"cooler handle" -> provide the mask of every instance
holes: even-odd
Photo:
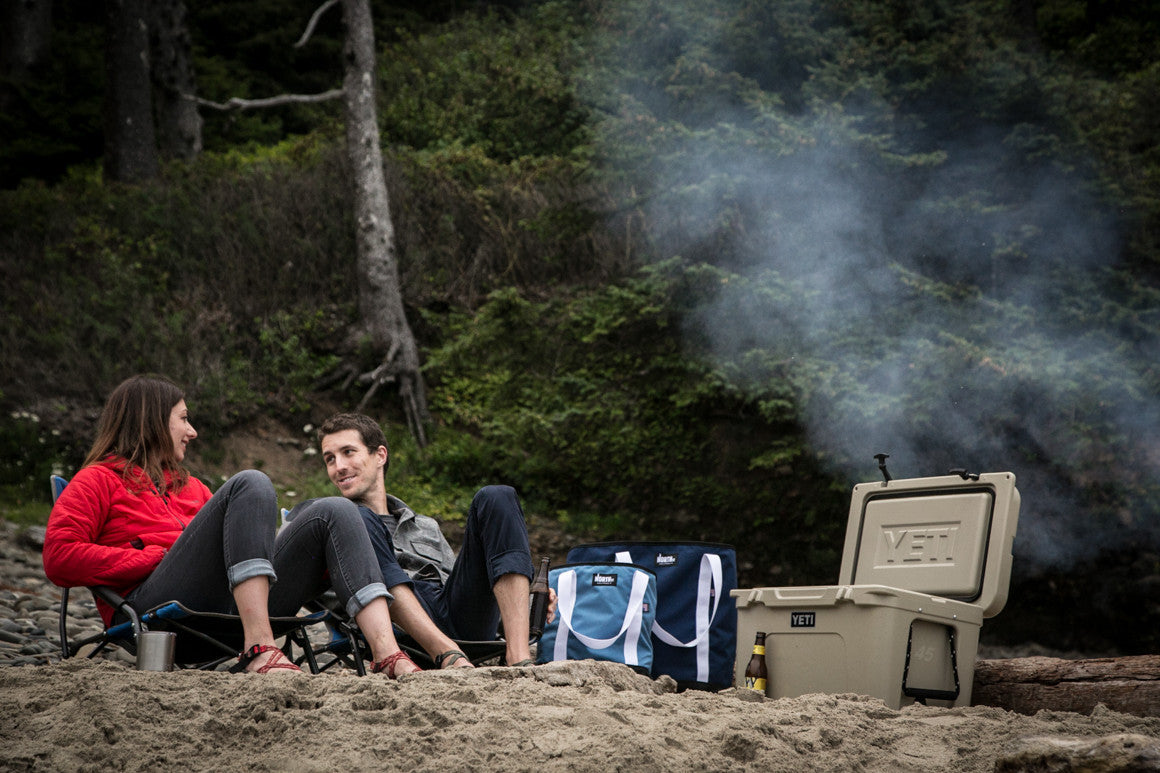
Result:
[[[943,690],[907,687],[907,681],[911,657],[913,630],[913,622],[908,631],[908,637],[902,684],[902,691],[905,696],[913,698],[918,702],[923,703],[927,700],[938,700],[955,701],[960,695],[960,683],[958,671],[954,628],[946,626],[950,651],[950,656],[954,686],[954,690]]]

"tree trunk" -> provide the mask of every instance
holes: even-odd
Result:
[[[0,75],[18,81],[24,80],[30,70],[46,59],[50,48],[52,21],[52,0],[0,0],[0,71]]]
[[[106,42],[105,149],[104,167],[107,180],[134,182],[155,178],[159,172],[152,111],[147,0],[106,0]]]
[[[0,112],[8,112],[20,84],[28,82],[32,70],[46,60],[50,51],[52,24],[52,0],[0,0]]]
[[[353,172],[359,287],[358,303],[365,330],[375,350],[386,352],[382,365],[362,378],[371,385],[363,400],[364,405],[381,383],[396,382],[411,430],[420,446],[426,444],[425,430],[428,414],[417,343],[406,319],[400,283],[395,242],[384,175],[376,113],[374,79],[375,57],[372,17],[368,0],[342,0],[346,29],[344,89],[347,152]]]
[[[186,8],[182,0],[153,0],[150,9],[150,48],[152,56],[151,69],[156,101],[157,137],[162,157],[188,161],[195,159],[202,149],[202,121],[196,101],[183,95],[195,95],[196,91],[192,62],[192,46],[186,18]]]
[[[1042,709],[1089,714],[1100,702],[1113,711],[1143,716],[1160,716],[1160,655],[1072,660],[1038,657],[976,661],[972,699],[974,705],[994,706],[1024,714],[1033,714]]]

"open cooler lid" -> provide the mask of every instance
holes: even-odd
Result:
[[[843,585],[879,585],[955,599],[983,607],[983,617],[992,617],[1002,610],[1007,598],[1012,558],[1012,548],[1021,501],[1013,474],[1007,472],[960,476],[956,475],[857,484],[853,491],[839,581]]]

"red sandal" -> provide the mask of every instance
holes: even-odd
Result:
[[[417,669],[421,671],[417,665],[410,659],[406,652],[400,649],[393,654],[383,659],[372,664],[372,673],[381,673],[385,671],[387,675],[390,679],[397,679],[396,667],[400,660],[405,660]]]
[[[236,672],[244,672],[247,665],[264,653],[273,651],[275,655],[266,663],[251,673],[265,674],[272,670],[287,670],[295,672],[301,672],[300,668],[289,660],[279,647],[268,645],[260,645],[256,644],[238,656],[238,663],[230,670]]]

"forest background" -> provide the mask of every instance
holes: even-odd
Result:
[[[420,345],[433,422],[425,446],[413,442],[393,392],[380,389],[366,405],[394,439],[390,489],[418,510],[454,523],[477,485],[499,481],[519,488],[530,518],[583,538],[701,539],[736,545],[743,586],[835,583],[852,484],[880,478],[878,452],[895,478],[944,474],[951,469],[1015,472],[1023,499],[1010,602],[982,639],[1096,654],[1160,653],[1160,52],[1160,3],[1087,0],[512,0],[508,2],[372,2],[378,48],[379,121],[407,315]],[[311,473],[277,481],[283,503],[329,491],[321,464],[309,458],[309,426],[364,399],[368,387],[339,374],[374,368],[377,353],[345,334],[358,324],[353,215],[338,101],[247,111],[202,110],[204,149],[191,160],[169,160],[151,182],[120,184],[103,176],[104,15],[100,3],[60,0],[53,4],[51,54],[33,70],[0,83],[0,356],[0,516],[44,522],[50,472],[72,473],[84,456],[103,396],[131,372],[165,372],[184,386],[200,436],[197,472],[217,486],[228,437],[249,434],[310,462]],[[213,101],[326,91],[342,84],[342,15],[325,16],[306,46],[294,48],[315,6],[296,0],[190,3],[188,21],[198,95]]]

